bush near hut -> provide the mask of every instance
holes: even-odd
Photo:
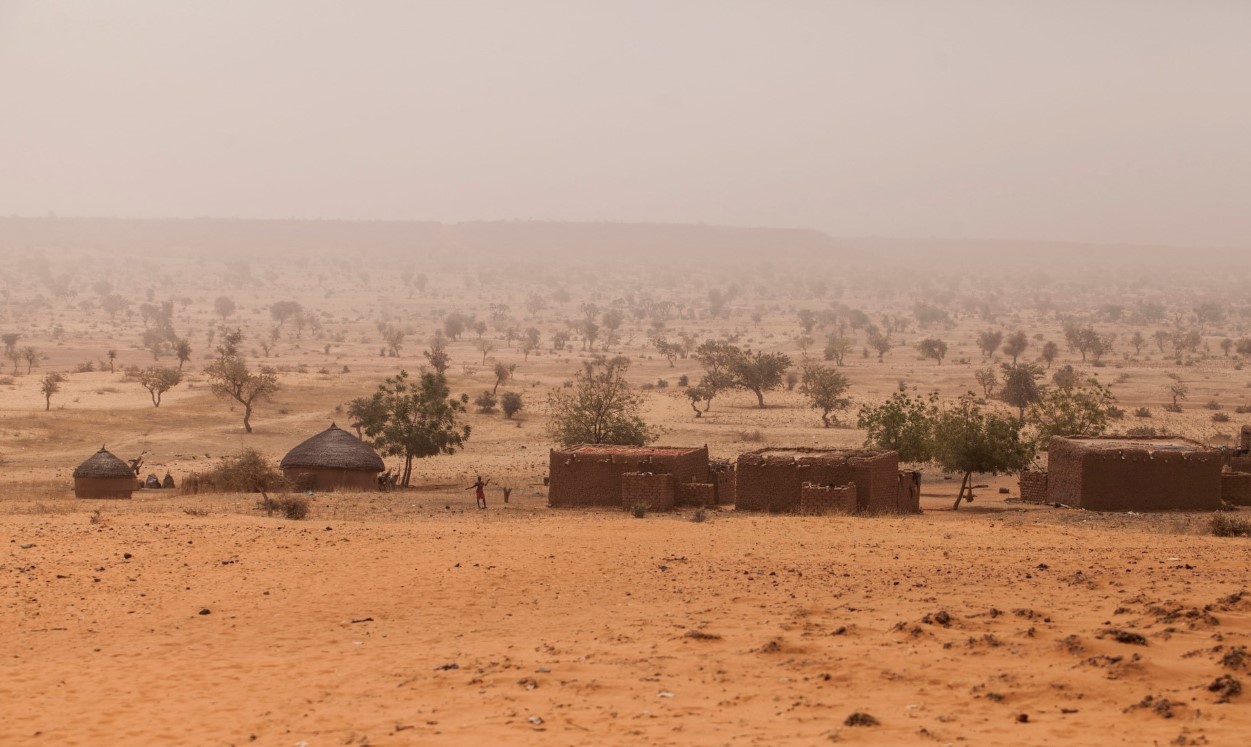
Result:
[[[182,482],[180,494],[281,492],[291,489],[290,483],[275,466],[268,462],[258,450],[248,448],[235,456],[226,458],[221,464],[206,472],[189,474]]]

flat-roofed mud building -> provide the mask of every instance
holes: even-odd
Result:
[[[733,489],[733,476],[711,470],[707,447],[640,447],[605,445],[581,445],[575,447],[551,450],[549,468],[549,504],[553,507],[622,507],[644,502],[656,510],[671,508],[675,505],[704,505],[733,502],[733,496],[724,494]]]
[[[919,513],[919,473],[899,471],[898,453],[891,451],[808,448],[794,448],[766,448],[739,455],[736,472],[736,510],[788,513],[865,512],[872,513]],[[852,493],[844,488],[854,485],[854,503]]]
[[[1048,448],[1047,493],[1049,502],[1098,511],[1217,510],[1221,507],[1221,481],[1222,457],[1219,452],[1195,441],[1178,437],[1142,438],[1114,437],[1053,437]]]

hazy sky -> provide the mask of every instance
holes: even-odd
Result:
[[[93,216],[625,220],[815,227],[837,235],[928,236],[1251,245],[1251,1],[1058,0],[733,2],[688,0],[417,2],[0,0],[0,214]]]

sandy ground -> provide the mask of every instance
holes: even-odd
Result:
[[[1227,698],[1209,688],[1223,676],[1245,680],[1250,669],[1251,595],[1246,595],[1247,541],[1198,535],[1207,518],[1195,515],[1115,516],[1014,505],[985,495],[969,510],[893,518],[799,518],[714,512],[700,524],[686,512],[635,519],[622,512],[552,512],[534,490],[476,512],[467,494],[320,495],[303,523],[263,516],[248,496],[8,503],[3,523],[0,682],[0,744],[388,745],[423,744],[816,744],[1239,744],[1251,726],[1244,694]],[[926,490],[926,509],[943,508],[948,483]],[[879,726],[845,726],[852,713],[869,713]]]
[[[594,354],[627,355],[648,422],[664,428],[664,444],[700,446],[722,459],[768,445],[860,446],[865,434],[850,427],[825,429],[797,391],[771,391],[762,410],[749,392],[726,393],[696,419],[678,381],[703,373],[695,359],[664,360],[649,341],[659,321],[671,340],[726,337],[757,349],[820,357],[829,326],[803,339],[796,312],[845,304],[881,324],[928,298],[953,312],[953,326],[897,330],[882,361],[867,352],[862,329],[843,369],[852,383],[843,423],[899,389],[951,398],[978,388],[975,371],[1007,360],[982,357],[974,341],[986,329],[1027,331],[1034,361],[1045,339],[1062,343],[1058,361],[1110,385],[1126,415],[1112,429],[1149,427],[1227,446],[1251,419],[1251,373],[1219,343],[1249,334],[1239,278],[1094,273],[946,275],[850,268],[837,257],[814,267],[756,269],[755,263],[646,267],[623,256],[608,264],[501,266],[482,258],[411,256],[381,262],[288,250],[218,257],[35,248],[0,260],[8,284],[0,299],[0,329],[39,352],[31,371],[4,358],[0,394],[0,745],[593,744],[1243,744],[1251,726],[1246,695],[1208,690],[1251,676],[1251,596],[1244,600],[1251,541],[1210,537],[1205,515],[1101,515],[1015,505],[1013,480],[993,477],[975,504],[952,513],[955,483],[926,467],[922,515],[896,518],[797,518],[716,512],[699,524],[686,512],[635,519],[622,512],[558,512],[546,508],[546,397]],[[494,386],[494,363],[517,364],[515,379],[499,388],[526,397],[517,420],[472,411],[466,450],[415,464],[415,491],[314,497],[312,516],[301,523],[264,515],[253,496],[179,496],[143,491],[130,502],[73,500],[70,473],[103,444],[126,459],[144,454],[146,472],[182,479],[248,447],[274,460],[333,421],[347,427],[343,406],[401,369],[418,372],[429,340],[451,310],[490,320],[485,358],[475,331],[451,343],[450,391],[472,396]],[[221,324],[243,328],[249,363],[278,368],[282,391],[255,411],[252,434],[243,434],[240,411],[210,394],[204,372]],[[143,350],[144,302],[175,301],[173,326],[194,348],[183,382],[156,408],[126,367],[178,365]],[[1202,347],[1182,355],[1152,343],[1133,349],[1131,334],[1190,329],[1194,304],[1207,297],[1228,303],[1224,322],[1200,324]],[[1097,367],[1064,346],[1061,324],[1070,314],[1118,337],[1116,351]],[[587,303],[628,312],[615,340],[550,342],[586,315]],[[477,472],[515,489],[511,502],[477,512],[465,487]],[[275,329],[271,303],[297,299],[319,327]],[[409,333],[397,358],[380,355],[380,327],[391,322]],[[945,363],[920,359],[915,343],[933,334],[951,343]],[[506,331],[540,329],[543,344],[526,359]],[[734,286],[739,294],[723,316],[709,314],[709,294]],[[69,374],[48,406],[39,382],[51,370]],[[416,293],[401,282],[404,268],[431,273],[429,288]],[[1180,414],[1162,409],[1177,379],[1189,388]],[[1169,311],[1149,323],[1129,320],[1145,299]],[[663,320],[631,312],[645,300],[672,303]],[[100,306],[111,291],[131,306],[109,319]],[[223,318],[213,308],[218,295],[234,297],[239,309]],[[877,726],[846,726],[853,713],[870,714]],[[1107,304],[1124,306],[1126,319],[1104,321]],[[117,349],[116,371],[100,370],[109,349]],[[76,296],[53,293],[63,273]],[[813,278],[831,280],[831,292],[811,291]]]

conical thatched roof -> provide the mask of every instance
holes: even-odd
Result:
[[[73,473],[73,478],[120,478],[135,479],[134,473],[128,464],[103,448],[77,467]]]
[[[385,469],[384,463],[371,447],[348,432],[338,428],[334,423],[328,429],[308,439],[295,447],[281,460],[282,468],[295,467],[338,469],[380,472]]]

